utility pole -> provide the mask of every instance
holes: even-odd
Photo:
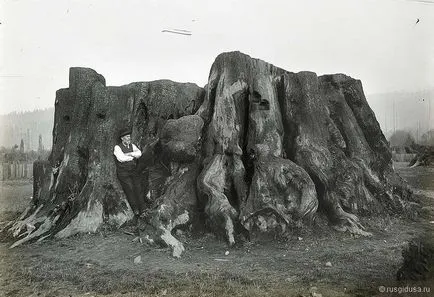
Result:
[[[431,105],[430,103],[431,99],[432,98],[428,97],[428,106],[429,104],[428,109],[428,131],[432,130],[431,129]]]
[[[395,106],[395,97],[393,100],[393,131],[395,134],[396,130],[396,121]]]
[[[387,138],[387,108],[386,108],[384,116],[385,121],[383,122],[385,123],[384,126],[384,133],[386,136]]]
[[[38,148],[38,152],[40,155],[43,151],[44,150],[42,142],[42,136],[43,135],[39,134],[39,141]]]

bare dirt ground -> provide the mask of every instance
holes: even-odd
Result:
[[[433,232],[434,181],[434,167],[407,168],[402,162],[394,165],[400,173],[416,190],[418,194],[423,194],[424,215],[413,222],[398,217],[390,218],[372,218],[362,222],[373,235],[371,238],[356,237],[334,231],[321,219],[314,228],[302,230],[287,239],[253,238],[251,242],[244,242],[230,249],[221,241],[209,233],[199,236],[185,235],[181,237],[187,250],[181,259],[173,259],[169,250],[130,241],[132,237],[120,231],[106,231],[95,234],[82,235],[63,240],[51,240],[10,249],[11,241],[5,237],[0,240],[0,296],[251,296],[434,296],[434,280],[416,283],[402,283],[395,281],[395,276],[402,260],[401,249],[412,238],[423,232]],[[0,221],[9,220],[26,206],[31,195],[31,184],[23,182],[1,182],[0,187]],[[393,290],[410,286],[430,289],[431,293],[382,293],[380,286]]]

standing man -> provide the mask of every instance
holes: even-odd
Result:
[[[137,170],[137,159],[141,157],[142,153],[135,145],[131,143],[131,130],[127,128],[121,130],[119,136],[121,142],[114,147],[114,153],[116,160],[117,175],[123,190],[125,193],[129,204],[134,213],[135,219],[137,224],[140,216],[144,214],[146,207],[144,198],[142,192],[141,185],[140,174]]]

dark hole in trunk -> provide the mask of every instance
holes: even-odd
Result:
[[[258,109],[261,110],[270,110],[270,104],[268,100],[262,99],[259,104]]]
[[[232,182],[230,188],[226,189],[225,189],[224,193],[232,207],[233,207],[239,212],[240,205],[236,190]]]
[[[324,202],[324,196],[326,193],[326,188],[325,186],[320,180],[317,176],[316,174],[313,174],[309,172],[310,177],[314,183],[318,199],[319,204],[318,207],[318,211],[320,211],[326,214],[329,212],[329,206],[325,203]]]
[[[99,119],[105,119],[106,117],[107,116],[103,113],[98,113],[96,114]]]

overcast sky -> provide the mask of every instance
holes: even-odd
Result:
[[[247,0],[116,0],[38,0],[0,0],[0,114],[18,110],[29,110],[54,106],[55,90],[68,87],[68,69],[73,66],[90,67],[105,77],[108,85],[123,85],[131,82],[167,79],[182,82],[193,82],[202,87],[206,84],[210,68],[216,56],[222,52],[238,50],[293,72],[308,70],[318,74],[343,73],[362,80],[366,94],[405,90],[412,91],[434,87],[434,4],[407,0]],[[191,37],[160,32],[173,28],[193,31]]]

